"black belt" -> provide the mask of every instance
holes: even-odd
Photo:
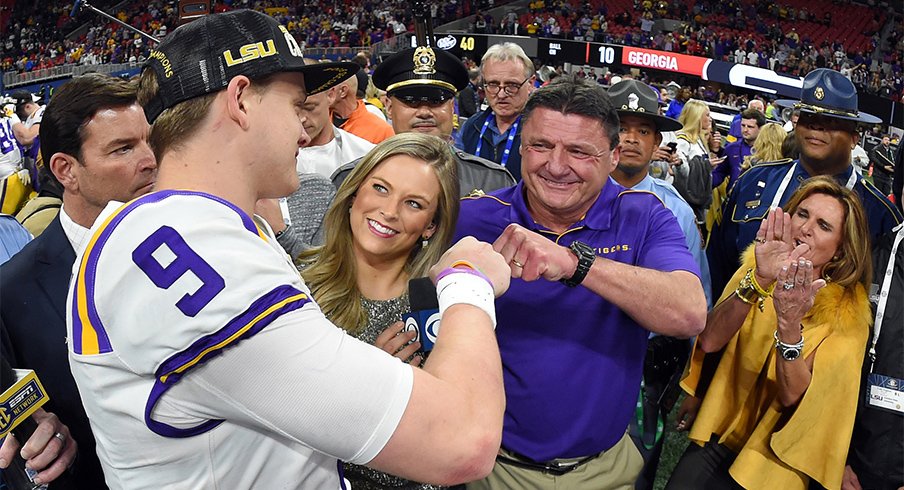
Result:
[[[556,460],[545,462],[535,462],[524,456],[506,449],[505,451],[513,455],[516,459],[507,456],[502,454],[497,454],[496,459],[498,462],[526,469],[547,473],[558,476],[564,475],[572,471],[598,457],[604,453],[598,453],[579,459],[575,461],[563,462]]]

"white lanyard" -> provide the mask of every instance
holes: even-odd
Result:
[[[897,250],[904,236],[904,224],[900,224],[895,228],[896,233],[881,288],[879,292],[879,297],[875,319],[873,336],[869,351],[869,355],[871,360],[870,373],[872,373],[876,358],[876,346],[880,333],[887,301],[892,279]]]
[[[797,162],[795,162],[787,172],[784,177],[774,197],[770,206],[770,210],[778,207],[782,197],[786,190],[792,178],[794,172],[797,166]],[[857,174],[853,170],[845,186],[852,191],[857,180]]]

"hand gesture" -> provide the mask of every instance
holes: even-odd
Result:
[[[776,287],[773,293],[773,300],[778,319],[780,333],[786,333],[783,339],[796,339],[800,322],[812,306],[817,291],[826,285],[825,280],[818,278],[814,280],[813,263],[809,260],[799,257],[796,249],[778,274]]]
[[[57,478],[73,464],[77,451],[77,443],[71,436],[69,428],[61,422],[55,414],[39,409],[31,416],[38,425],[31,437],[26,441],[20,452],[21,457],[26,461],[26,466],[39,472],[35,477],[34,483],[49,483]],[[13,458],[16,451],[20,449],[20,442],[11,434],[4,439],[0,451],[0,468],[6,468]]]
[[[515,223],[508,225],[492,247],[500,253],[511,266],[511,276],[528,281],[534,281],[541,277],[550,281],[556,281],[572,277],[577,267],[577,257],[568,249],[559,245],[552,241]]]
[[[769,212],[761,224],[755,238],[756,278],[761,287],[768,288],[776,279],[783,265],[795,249],[792,242],[790,227],[792,218],[779,207]],[[803,247],[798,256],[808,251],[808,245],[802,245],[797,248]]]
[[[374,345],[375,346],[413,366],[418,367],[423,363],[423,356],[414,354],[421,348],[421,343],[417,341],[412,342],[417,335],[417,331],[404,331],[405,324],[400,321],[394,323],[385,329],[375,340]]]
[[[431,280],[436,281],[436,276],[443,270],[449,267],[455,262],[461,260],[467,261],[474,265],[481,272],[489,278],[493,287],[495,296],[499,297],[508,289],[512,272],[505,258],[494,250],[490,244],[479,241],[470,236],[463,238],[446,251],[437,263],[431,268],[430,273]]]

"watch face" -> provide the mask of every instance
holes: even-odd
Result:
[[[797,359],[800,355],[800,350],[793,348],[787,348],[782,351],[782,356],[785,360],[792,361]]]

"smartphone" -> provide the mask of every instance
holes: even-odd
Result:
[[[670,153],[674,153],[676,150],[677,146],[677,142],[670,142],[665,146],[668,146],[670,150],[669,151]]]

